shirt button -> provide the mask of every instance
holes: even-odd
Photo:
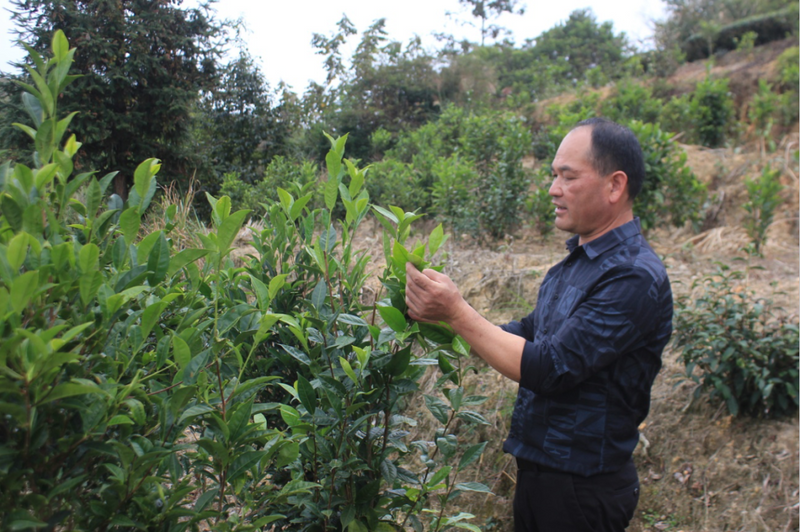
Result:
[[[544,328],[542,332],[544,333],[542,334],[547,334],[548,330],[547,328]]]
[[[557,295],[555,295],[553,299],[556,300],[558,300],[559,296]]]

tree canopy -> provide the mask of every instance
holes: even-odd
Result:
[[[198,164],[195,155],[188,150],[191,110],[202,89],[210,89],[217,79],[216,62],[219,52],[214,42],[222,30],[203,7],[186,9],[181,7],[182,0],[124,0],[116,2],[79,0],[12,0],[12,18],[16,25],[19,38],[39,52],[45,52],[54,30],[62,29],[69,40],[78,48],[73,71],[80,76],[62,96],[66,111],[77,111],[72,128],[84,142],[76,163],[91,170],[121,170],[114,184],[116,192],[126,198],[136,165],[146,158],[155,156],[164,161],[166,174],[176,178],[190,176]],[[4,142],[13,144],[20,141],[12,138]]]

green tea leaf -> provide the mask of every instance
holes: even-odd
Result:
[[[449,237],[449,235],[444,235],[443,230],[442,224],[439,224],[431,233],[428,243],[429,252],[431,257],[434,255],[447,240]]]
[[[40,191],[53,180],[58,170],[58,164],[52,163],[44,166],[35,172],[34,181],[35,187]]]
[[[4,194],[0,200],[0,208],[2,208],[2,214],[8,222],[12,229],[17,232],[23,229],[23,210],[15,200],[9,194]]]
[[[476,461],[480,457],[484,450],[488,442],[483,442],[474,445],[470,447],[465,451],[460,460],[458,467],[458,471],[461,471]]]
[[[84,274],[98,270],[100,250],[96,244],[88,243],[81,248],[78,257],[78,265]]]
[[[249,274],[250,280],[257,299],[259,309],[263,312],[268,312],[272,297],[266,284],[252,274]]]
[[[317,397],[316,392],[313,387],[306,378],[299,374],[296,383],[296,387],[299,399],[304,408],[311,414],[313,415],[316,410],[316,405]]]
[[[105,393],[97,386],[71,383],[65,383],[56,386],[51,392],[42,398],[40,404],[50,402],[67,397],[90,394],[101,394]]]
[[[8,245],[6,258],[7,258],[9,265],[14,272],[18,271],[24,262],[27,255],[29,246],[28,241],[29,235],[24,232],[20,232],[12,238]]]
[[[124,237],[126,245],[130,246],[134,241],[138,235],[141,217],[140,213],[134,208],[127,208],[120,216],[119,225]]]
[[[457,353],[463,356],[469,356],[470,350],[471,348],[467,342],[460,336],[455,336],[452,342],[453,350]]]
[[[127,416],[122,414],[118,414],[111,418],[108,423],[108,426],[123,425],[134,425],[134,422]]]
[[[294,202],[290,210],[289,215],[291,221],[295,220],[302,214],[303,210],[308,203],[312,198],[314,194],[311,193],[299,198]]]
[[[434,474],[426,483],[427,487],[432,487],[437,485],[446,479],[452,470],[452,466],[445,466],[440,469],[434,473]]]
[[[284,349],[289,354],[296,359],[302,363],[306,365],[310,365],[311,361],[307,354],[292,346],[283,344],[280,344]]]
[[[327,296],[327,286],[325,283],[324,279],[318,282],[312,294],[312,299],[311,297],[312,304],[318,311],[322,310],[324,306],[325,300]]]
[[[168,271],[170,264],[170,248],[163,231],[159,231],[159,236],[148,256],[147,268],[150,273],[148,279],[150,286],[157,286],[165,277]]]
[[[251,469],[258,464],[267,453],[263,451],[246,451],[236,457],[230,467],[228,475],[226,480],[232,483],[247,473]]]
[[[187,343],[178,335],[174,335],[172,339],[173,351],[173,358],[180,369],[184,369],[191,359],[191,351]]]
[[[207,255],[210,251],[205,249],[189,248],[181,251],[170,259],[166,275],[172,277],[174,275],[188,264],[192,263]]]
[[[481,483],[477,482],[467,482],[465,483],[457,483],[455,487],[461,491],[473,492],[486,493],[492,493],[491,489],[487,486]],[[480,532],[480,528],[476,528],[479,532]]]
[[[462,411],[455,414],[458,418],[475,424],[486,425],[490,425],[490,423],[481,415],[476,412],[470,411]]]
[[[324,197],[326,206],[329,210],[333,210],[337,200],[338,196],[338,187],[339,183],[337,178],[329,173],[328,180],[325,187]],[[328,156],[330,158],[330,152]]]
[[[96,178],[92,177],[86,190],[86,203],[87,213],[90,218],[94,218],[100,205],[102,198],[102,192],[99,184]]]
[[[342,357],[339,357],[340,364],[346,375],[356,384],[358,383],[358,379],[349,362],[349,361]]]
[[[407,327],[407,322],[402,313],[397,309],[393,307],[383,306],[378,306],[377,309],[382,319],[390,328],[396,332],[403,332]]]
[[[217,243],[220,253],[225,254],[237,236],[247,216],[251,212],[248,210],[240,210],[223,219],[218,231],[218,239]],[[221,204],[218,202],[217,207]]]
[[[270,280],[268,294],[270,300],[274,299],[278,292],[282,289],[285,284],[285,280],[288,276],[288,274],[279,274],[274,277]]]
[[[428,409],[441,424],[446,424],[448,420],[450,407],[439,399],[433,396],[425,395],[424,397],[426,405]]]
[[[300,449],[298,442],[288,442],[279,449],[275,464],[275,467],[280,468],[285,467],[293,462],[298,458]],[[289,426],[294,426],[284,417],[284,421],[286,421]],[[283,416],[284,410],[282,405],[281,413]],[[290,483],[283,487],[286,489],[289,485]]]
[[[11,303],[15,312],[20,312],[27,307],[31,299],[39,286],[39,271],[29,271],[16,278],[10,288]]]
[[[79,282],[79,289],[82,303],[87,306],[94,298],[97,294],[103,281],[103,275],[98,271],[90,271],[81,275]]]
[[[158,160],[154,158],[149,158],[138,165],[134,173],[134,188],[138,195],[142,200],[147,196],[153,177],[161,167]],[[139,212],[143,212],[142,208]]]

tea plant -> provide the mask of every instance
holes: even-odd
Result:
[[[165,208],[163,228],[143,235],[142,218],[155,193],[159,161],[150,158],[137,167],[129,200],[103,196],[113,174],[97,179],[93,172],[74,175],[72,159],[81,145],[73,135],[64,140],[71,116],[58,117],[58,95],[73,78],[68,72],[74,54],[62,32],[56,32],[49,61],[30,50],[32,84],[25,84],[24,103],[34,125],[17,125],[34,139],[34,166],[6,163],[0,166],[0,378],[0,513],[3,529],[125,529],[170,530],[395,530],[401,520],[416,529],[474,528],[464,514],[448,515],[445,505],[463,491],[489,492],[484,484],[460,482],[459,475],[479,457],[486,443],[465,442],[457,431],[459,424],[486,423],[472,408],[483,400],[467,394],[463,384],[468,346],[446,328],[407,322],[403,297],[405,262],[424,266],[445,240],[441,227],[409,251],[405,248],[416,215],[375,206],[385,230],[386,268],[381,277],[384,292],[370,304],[360,303],[369,257],[354,247],[353,234],[372,209],[363,187],[365,172],[343,158],[345,138],[331,139],[323,206],[311,210],[312,192],[295,195],[278,188],[279,201],[267,203],[268,227],[255,238],[259,256],[236,268],[230,259],[231,245],[250,212],[232,209],[230,197],[208,197],[213,227],[197,235],[202,246],[179,250],[173,234],[180,217],[174,204]],[[444,370],[437,394],[425,399],[439,426],[429,440],[408,443],[403,427],[415,423],[401,413],[425,368],[433,364]],[[336,207],[345,213],[338,224],[331,212]]]
[[[685,295],[677,300],[673,341],[685,366],[687,377],[700,384],[695,393],[707,392],[712,398],[724,401],[731,416],[743,414],[769,417],[796,413],[798,405],[797,387],[799,354],[797,321],[774,307],[771,300],[757,297],[741,283],[745,273],[720,264],[716,272],[692,283],[692,291],[702,290],[700,297]]]
[[[694,137],[703,145],[709,147],[718,147],[722,145],[731,131],[734,114],[733,100],[728,90],[728,78],[714,79],[708,74],[705,79],[699,83],[692,94],[690,102],[690,109],[694,127]]]
[[[752,99],[748,111],[748,117],[758,137],[762,156],[766,153],[764,151],[775,152],[776,145],[771,135],[773,123],[773,118],[778,108],[779,100],[779,95],[773,92],[771,85],[763,79],[759,79],[758,90]]]
[[[745,229],[750,237],[753,245],[755,254],[761,255],[763,246],[767,238],[767,231],[774,218],[775,211],[782,201],[781,194],[783,187],[779,181],[780,173],[779,169],[772,170],[769,165],[766,165],[757,179],[745,178],[745,184],[748,195],[748,200],[743,206],[747,213],[744,222]]]
[[[642,189],[634,202],[634,211],[640,218],[643,229],[652,229],[659,223],[667,222],[674,226],[681,227],[687,222],[697,225],[702,219],[702,208],[707,195],[706,188],[696,177],[687,165],[687,155],[673,142],[673,135],[662,131],[658,125],[632,121],[629,126],[639,141],[643,152],[645,167],[645,178]]]

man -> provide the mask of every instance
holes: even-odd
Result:
[[[491,367],[520,384],[505,450],[516,457],[519,470],[514,505],[515,530],[545,532],[624,531],[638,502],[639,482],[631,457],[638,440],[638,427],[648,413],[651,386],[661,366],[661,353],[671,334],[672,296],[665,268],[641,235],[638,219],[633,216],[632,205],[645,177],[641,146],[630,130],[605,119],[593,118],[580,123],[564,138],[552,163],[554,181],[549,191],[555,208],[555,227],[576,234],[567,242],[568,256],[548,272],[540,287],[536,309],[527,317],[500,327],[492,325],[467,304],[450,278],[431,269],[420,272],[409,263],[406,302],[414,320],[449,323]]]

